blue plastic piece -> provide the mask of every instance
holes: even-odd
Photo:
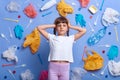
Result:
[[[113,60],[114,58],[118,56],[118,47],[114,45],[112,45],[109,50],[107,54],[109,60]]]
[[[49,12],[48,12],[42,15],[42,17],[44,17],[52,13],[52,11],[51,11]]]
[[[76,14],[75,17],[76,22],[77,26],[79,24],[82,26],[80,27],[85,27],[86,25],[86,21],[84,19],[83,15],[79,14]]]
[[[95,34],[93,34],[88,38],[87,42],[89,46],[95,45],[97,43],[102,39],[100,38],[103,38],[106,33],[106,31],[107,27],[105,27],[101,29]]]
[[[16,25],[14,29],[15,34],[16,38],[21,39],[23,35],[22,34],[24,30],[23,30],[22,26],[18,25]]]
[[[102,0],[102,3],[100,7],[100,11],[102,11],[103,5],[104,4],[104,0]]]

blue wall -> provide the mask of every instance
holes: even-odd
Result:
[[[36,27],[39,25],[46,24],[52,24],[54,21],[59,15],[56,9],[56,5],[45,11],[41,12],[39,11],[42,5],[44,5],[48,0],[26,0],[26,3],[25,0],[14,0],[12,1],[16,1],[20,6],[20,8],[18,12],[8,12],[6,9],[7,4],[12,0],[0,0],[0,33],[2,33],[7,37],[10,42],[9,44],[6,40],[1,37],[0,38],[0,55],[1,53],[0,62],[0,80],[13,80],[13,78],[8,71],[9,68],[12,71],[16,71],[16,73],[14,75],[16,79],[16,80],[20,80],[20,74],[24,72],[27,69],[31,70],[31,71],[34,75],[34,80],[38,80],[39,75],[42,70],[47,70],[48,68],[48,63],[47,59],[49,52],[49,46],[47,41],[42,35],[41,37],[41,41],[38,52],[33,55],[30,50],[29,47],[25,48],[22,47],[23,43],[25,39],[26,35],[30,34],[34,29]],[[87,39],[89,38],[92,33],[89,33],[90,29],[90,28],[88,24],[89,21],[97,33],[97,31],[102,28],[103,28],[103,25],[101,23],[101,19],[102,15],[106,8],[110,7],[120,12],[120,8],[119,10],[120,4],[120,0],[105,0],[103,7],[101,11],[99,9],[102,2],[102,0],[94,0],[90,0],[88,7],[80,9],[79,11],[80,5],[80,4],[78,0],[65,0],[65,2],[71,5],[74,9],[74,13],[72,14],[68,14],[67,17],[70,21],[72,25],[76,25],[75,18],[75,14],[82,14],[84,17],[86,21],[86,25],[87,33],[80,39],[75,42],[74,45],[73,49],[74,53],[74,63],[71,64],[71,69],[75,67],[79,67],[83,68],[84,63],[82,60],[82,55],[84,48],[85,45],[89,45],[87,43]],[[106,44],[119,46],[117,47],[120,48],[120,41],[119,43],[116,39],[116,35],[114,29],[115,24],[114,26],[113,24],[108,27],[105,35],[98,43],[93,46],[87,46],[98,52],[104,59],[104,65],[102,69],[93,72],[89,71],[88,72],[83,78],[83,80],[96,80],[99,78],[91,76],[91,73],[93,73],[97,75],[102,80],[119,80],[120,78],[120,77],[115,77],[111,76],[108,70],[109,69],[106,69],[104,75],[101,76],[100,73],[108,62],[107,51],[108,53],[109,48],[102,46],[104,47],[97,47],[97,46]],[[16,55],[18,58],[18,62],[16,65],[12,66],[10,66],[2,67],[2,64],[12,64],[15,62],[11,61],[9,62],[5,60],[7,59],[2,58],[2,55],[4,51],[8,49],[8,48],[13,45],[18,45],[16,46],[20,48],[16,51]],[[33,20],[33,21],[27,30],[25,30],[26,27],[30,19],[30,18],[26,16],[23,12],[24,8],[30,3],[32,3],[37,11],[38,15]],[[24,30],[23,34],[22,39],[15,38],[14,29],[17,24],[21,25],[22,26]],[[91,5],[95,5],[96,7],[96,1],[99,3],[99,7],[97,7],[99,11],[96,14],[92,15],[88,10],[88,9]],[[10,21],[4,20],[4,18],[18,19],[19,21],[18,23]],[[97,26],[93,26],[93,24],[98,14],[99,15],[100,15]],[[27,66],[23,68],[15,68],[13,67],[17,66],[22,64],[26,64]],[[117,25],[119,38],[120,40],[120,24]],[[11,30],[13,35],[13,38],[10,38],[9,31],[9,26]],[[115,61],[120,61],[120,56],[119,54],[117,58],[115,58]],[[53,12],[52,13],[43,17],[41,16],[49,12]],[[40,54],[42,60],[42,64],[41,64],[38,54]],[[74,30],[70,30],[70,34],[74,34],[75,32]],[[52,33],[52,29],[48,29],[48,32]],[[77,5],[72,5],[72,3],[73,2]],[[18,18],[19,14],[22,17]],[[58,3],[61,0],[57,0]],[[91,20],[90,17],[90,16],[92,16]],[[103,51],[105,51],[104,55],[103,52]],[[108,34],[111,33],[111,35]]]

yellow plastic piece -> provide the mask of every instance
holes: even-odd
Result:
[[[30,49],[33,54],[35,54],[38,50],[40,43],[40,35],[38,30],[37,29],[36,27],[33,32],[32,30],[32,33],[28,35],[27,35],[25,39],[26,39],[23,44],[23,48],[24,47],[30,46]]]
[[[88,54],[88,52],[86,52],[87,56],[87,58],[83,58],[84,64],[84,69],[89,70],[97,70],[102,68],[103,67],[103,63],[104,61],[102,57],[96,52],[93,50],[91,51],[93,55]]]
[[[69,5],[64,2],[64,0],[61,0],[57,5],[57,9],[60,15],[64,17],[68,16],[66,15],[68,14],[72,14],[73,13],[73,9],[72,6]]]
[[[89,11],[93,14],[94,14],[99,10],[93,5],[92,4],[89,8]]]

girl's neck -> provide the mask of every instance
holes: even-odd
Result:
[[[57,36],[67,36],[63,34],[63,35],[58,34]]]

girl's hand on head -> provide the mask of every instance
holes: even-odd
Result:
[[[51,25],[53,26],[53,28],[57,27],[54,25],[56,24]]]
[[[68,27],[71,28],[71,25],[69,20],[68,23]]]

